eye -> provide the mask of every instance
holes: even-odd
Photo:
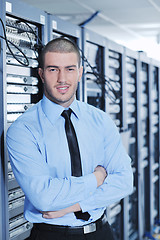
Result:
[[[69,73],[70,72],[74,71],[74,68],[68,68]]]
[[[56,72],[58,70],[55,68],[50,68],[49,71],[52,72]]]

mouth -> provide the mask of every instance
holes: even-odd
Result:
[[[59,93],[63,94],[67,92],[69,88],[69,86],[57,86],[56,88]]]

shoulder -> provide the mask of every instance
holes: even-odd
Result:
[[[92,124],[94,126],[99,129],[103,129],[103,130],[108,132],[109,131],[116,131],[118,130],[114,122],[111,118],[109,114],[91,105],[84,102],[77,101],[79,106],[81,119],[88,124]]]
[[[82,118],[84,122],[91,125],[97,129],[97,130],[101,130],[106,133],[112,133],[118,134],[118,130],[117,127],[114,122],[111,118],[109,114],[91,105],[84,102],[82,102],[78,101],[78,103],[81,115],[81,120]]]
[[[96,119],[99,120],[97,119],[104,121],[105,119],[108,120],[110,119],[110,115],[109,117],[108,113],[104,112],[104,111],[97,108],[87,103],[78,101],[79,109],[80,109],[81,115],[89,117],[96,120]]]
[[[113,139],[113,141],[117,141],[117,145],[119,143],[120,139],[120,134],[118,129],[116,125],[112,119],[111,118],[109,114],[97,108],[86,103],[82,103],[84,102],[80,103],[81,107],[81,111],[83,111],[83,114],[81,114],[83,117],[83,122],[84,122],[93,129],[101,134],[101,136],[103,136],[106,141],[107,142],[108,142]]]

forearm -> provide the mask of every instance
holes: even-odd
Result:
[[[49,211],[41,212],[43,217],[44,218],[48,219],[55,218],[63,217],[65,215],[73,212],[77,212],[81,210],[81,208],[79,204],[80,203],[77,203],[71,206],[58,211]]]
[[[71,206],[73,202],[78,202],[83,200],[89,197],[90,192],[94,192],[97,188],[97,184],[95,176],[92,174],[90,174],[84,177],[78,178],[74,177],[64,178],[53,178],[48,175],[44,176],[40,175],[41,176],[30,176],[26,178],[25,175],[21,175],[21,177],[17,175],[17,179],[21,187],[28,199],[37,210],[45,211],[48,210],[57,210]],[[88,191],[88,186],[90,186],[91,184],[90,191]]]
[[[81,210],[84,212],[92,210],[96,210],[94,209],[99,208],[110,206],[109,205],[118,201],[127,195],[132,192],[133,180],[132,171],[128,169],[128,172],[121,172],[121,174],[116,173],[112,174],[109,175],[108,180],[106,177],[105,179],[92,196],[82,201],[71,206],[58,211],[54,211],[42,212],[43,217],[46,218],[54,218],[61,217],[69,213],[76,212]],[[100,171],[105,171],[101,167]]]
[[[133,189],[133,174],[131,169],[129,170],[128,168],[128,171],[126,171],[119,173],[113,173],[108,175],[104,183],[98,188],[96,190],[93,195],[83,201],[79,202],[81,208],[83,213],[84,212],[89,211],[98,208],[106,207],[114,203],[119,201],[126,196],[132,193]]]

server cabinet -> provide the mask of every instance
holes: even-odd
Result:
[[[88,103],[96,107],[105,111],[105,81],[104,68],[105,62],[104,64],[105,44],[105,39],[101,36],[89,30],[82,28],[83,49],[83,64],[84,68],[83,85],[83,100]]]
[[[42,88],[37,73],[38,61],[37,59],[42,46],[42,42],[45,42],[47,38],[44,26],[46,23],[46,15],[44,12],[17,1],[3,2],[6,7],[4,13],[6,13],[2,20],[2,24],[4,25],[2,34],[3,40],[3,51],[4,55],[2,65],[3,63],[3,105],[4,109],[2,114],[4,123],[4,137],[8,128],[19,116],[34,104],[42,98]],[[5,195],[5,202],[3,208],[5,208],[5,217],[6,215],[4,232],[2,240],[6,240],[11,239],[11,240],[24,239],[28,237],[32,226],[32,224],[26,221],[23,216],[24,194],[17,183],[13,174],[7,153],[6,144],[4,144],[4,152],[5,152],[3,160],[5,177],[2,188],[7,187],[7,191]],[[5,136],[4,141],[5,143]]]
[[[121,97],[122,91],[121,87],[122,79],[122,58],[123,48],[113,43],[90,31],[82,28],[83,40],[83,50],[85,58],[84,61],[84,66],[85,70],[84,77],[84,101],[100,109],[109,113],[119,128],[123,125],[121,115],[122,104]],[[114,232],[115,238],[118,240],[123,239],[123,215],[122,202],[118,202],[108,207],[106,212],[108,220],[111,225]],[[116,51],[120,49],[120,53]]]
[[[125,90],[124,79],[125,68],[124,59],[124,47],[121,46],[109,40],[106,40],[106,44],[105,65],[105,74],[107,79],[106,90],[107,94],[106,95],[106,112],[108,112],[112,119],[115,123],[120,132],[124,132],[122,133],[125,134],[124,131],[127,130],[125,125],[124,124],[124,117],[125,111],[124,113],[125,106],[124,108],[125,100],[125,93],[124,88]],[[107,208],[107,214],[108,220],[110,223],[114,232],[115,238],[115,239],[119,240],[124,239],[123,222],[123,200],[112,205]],[[127,134],[123,137],[126,138]]]
[[[122,67],[121,57],[122,55],[117,52],[117,45],[113,43],[107,46],[106,42],[109,42],[97,34],[82,28],[83,50],[85,58],[84,65],[85,70],[84,77],[84,101],[102,110],[107,111],[111,114],[114,107],[111,102],[114,102],[117,115],[113,117],[116,124],[120,127],[122,123],[120,120],[120,97],[117,97],[119,93],[121,87],[119,84],[122,80],[122,72],[121,65]],[[123,235],[122,228],[123,223],[122,205],[120,201],[108,207],[106,212],[108,220],[112,226],[114,233],[116,239],[122,239]],[[111,64],[113,68],[113,72],[111,69]],[[122,51],[124,49],[119,47]],[[119,118],[116,118],[118,114]]]
[[[72,41],[76,43],[79,48],[79,49],[81,53],[81,31],[80,27],[69,22],[65,21],[64,20],[52,15],[48,15],[48,32],[49,40],[56,39],[54,38],[61,37],[66,37],[70,39]],[[81,81],[78,85],[78,89],[76,94],[78,100],[82,100],[82,83]]]
[[[105,59],[106,61],[105,65],[105,69],[107,80],[106,89],[107,93],[106,95],[107,97],[106,110],[110,115],[112,119],[115,123],[119,131],[123,131],[125,127],[123,119],[124,119],[124,110],[123,112],[125,100],[124,102],[125,96],[124,83],[123,79],[124,79],[125,68],[124,59],[124,47],[121,46],[113,42],[108,40],[106,43],[106,55]]]
[[[137,102],[138,100],[137,109],[138,135],[137,134],[138,144],[138,167],[137,165],[138,173],[138,214],[139,236],[139,240],[143,239],[148,219],[149,197],[149,141],[149,60],[144,53],[140,53],[139,56],[138,63],[137,67],[138,67],[139,74],[137,80]]]
[[[4,119],[3,115],[4,111],[4,101],[5,103],[3,96],[3,83],[2,79],[4,78],[5,74],[5,72],[3,71],[5,63],[3,60],[5,59],[5,44],[1,38],[0,39],[0,224],[0,239],[7,239],[6,236],[6,225],[8,222],[8,214],[6,214],[7,202],[5,198],[6,195],[7,197],[7,191],[5,187],[5,172],[4,167],[5,169],[4,156]],[[5,2],[6,1],[2,0],[0,2],[1,7],[0,8],[0,17],[3,22],[5,18]],[[0,36],[4,35],[3,34],[3,30],[1,26],[0,28]]]
[[[134,177],[134,184],[133,193],[129,196],[127,196],[124,200],[124,240],[137,240],[138,238],[138,223],[137,218],[138,220],[138,173],[137,169],[138,165],[137,143],[138,145],[137,136],[137,79],[138,73],[137,69],[138,53],[130,50],[129,49],[125,49],[125,76],[124,80],[125,84],[125,94],[126,98],[125,100],[126,104],[125,111],[126,112],[124,120],[125,124],[123,125],[127,126],[127,128],[129,132],[128,145],[128,153],[131,158],[132,162],[131,163],[133,171]]]
[[[150,75],[149,84],[149,107],[150,105],[149,112],[149,134],[150,132],[149,150],[150,154],[149,159],[149,200],[148,211],[148,215],[146,223],[146,230],[148,231],[152,231],[153,229],[154,224],[159,220],[159,200],[160,202],[159,195],[159,62],[157,62],[153,60],[150,61],[149,72],[149,77]]]

